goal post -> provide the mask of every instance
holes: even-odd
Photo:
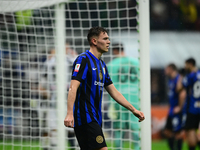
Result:
[[[140,150],[151,150],[151,123],[150,100],[150,72],[149,49],[149,0],[140,0],[136,1],[128,0],[120,0],[100,1],[94,0],[90,1],[72,0],[50,0],[48,1],[17,1],[13,2],[3,1],[0,2],[0,40],[0,62],[1,66],[0,75],[2,78],[0,80],[0,97],[3,99],[0,102],[0,148],[7,149],[23,148],[34,149],[78,149],[78,145],[72,130],[64,126],[64,119],[66,114],[67,104],[67,91],[69,87],[69,79],[71,75],[72,63],[78,55],[90,48],[86,38],[89,28],[95,26],[101,26],[106,28],[111,41],[109,52],[104,54],[102,58],[108,65],[109,72],[114,84],[123,95],[137,108],[144,112],[146,118],[143,123],[138,124],[132,114],[112,101],[107,92],[104,92],[102,109],[103,125],[103,130],[109,149]],[[125,55],[127,59],[117,59],[112,50],[116,43],[123,45]],[[15,13],[18,11],[23,11],[28,9],[32,10],[27,13]],[[8,76],[9,72],[15,75],[16,76]],[[53,127],[47,122],[54,122]],[[11,103],[4,103],[8,101]],[[137,100],[132,102],[133,99]]]
[[[150,41],[150,24],[149,20],[150,16],[149,11],[149,0],[141,0],[137,3],[139,3],[139,42],[140,62],[140,84],[141,106],[141,110],[145,115],[145,120],[141,125],[141,145],[142,145],[141,149],[144,150],[151,149],[151,109],[150,90],[150,49],[149,45]]]
[[[56,77],[57,87],[57,110],[58,122],[58,126],[57,130],[58,130],[57,136],[58,140],[58,145],[57,149],[61,149],[64,150],[65,148],[65,136],[66,138],[65,131],[64,120],[66,113],[66,95],[66,84],[67,80],[65,75],[68,70],[68,65],[66,68],[65,45],[65,38],[66,36],[64,31],[65,29],[65,7],[64,3],[60,3],[62,4],[57,4],[55,8],[55,21],[56,19],[55,26],[56,36],[55,40],[57,52],[56,57],[57,62],[56,65],[56,71],[57,79]]]

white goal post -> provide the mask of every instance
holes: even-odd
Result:
[[[146,118],[144,123],[141,126],[141,140],[142,150],[152,149],[151,148],[151,109],[150,90],[150,44],[149,46],[150,40],[150,21],[149,4],[149,0],[140,0],[139,3],[139,29],[140,57],[140,75],[141,103],[141,111],[145,114]]]
[[[58,141],[59,149],[65,149],[65,138],[66,136],[64,131],[65,131],[64,121],[63,118],[65,118],[66,114],[66,104],[65,106],[66,97],[65,90],[62,90],[66,88],[65,86],[66,80],[65,73],[67,72],[68,68],[63,62],[65,62],[65,36],[66,38],[65,32],[63,32],[65,29],[65,5],[63,4],[57,4],[56,9],[56,45],[57,45],[56,49],[58,50],[57,55],[57,60],[56,68],[59,68],[55,71],[57,71],[57,85],[59,85],[57,89],[57,107],[58,113],[57,111],[58,119],[58,129],[57,127],[58,133]]]
[[[126,134],[125,137],[121,137],[122,143],[128,144],[127,148],[123,148],[128,150],[134,148],[131,144],[135,142],[141,144],[141,150],[151,150],[151,112],[150,89],[150,77],[149,38],[150,34],[149,15],[149,0],[139,0],[135,1],[127,0],[118,0],[102,1],[94,0],[90,1],[74,0],[60,0],[18,1],[4,1],[0,1],[0,15],[5,19],[7,14],[12,16],[13,20],[17,18],[16,12],[26,10],[34,10],[34,13],[39,13],[35,16],[29,16],[35,24],[26,24],[24,20],[23,27],[31,29],[30,33],[23,31],[23,33],[17,31],[17,23],[13,22],[0,22],[5,25],[5,29],[1,26],[0,34],[0,38],[14,34],[14,42],[8,38],[3,39],[0,43],[0,62],[5,59],[3,52],[8,52],[11,57],[13,42],[17,45],[16,52],[24,57],[18,59],[16,63],[32,65],[29,59],[29,55],[33,55],[40,59],[44,54],[47,59],[50,55],[49,50],[55,49],[55,68],[56,80],[53,84],[57,85],[53,92],[47,89],[51,95],[53,95],[56,102],[56,109],[57,113],[56,117],[57,125],[56,129],[58,133],[56,137],[57,141],[55,148],[62,150],[70,148],[78,149],[76,141],[74,146],[68,146],[70,139],[73,143],[74,137],[70,137],[70,131],[64,127],[64,122],[66,111],[67,88],[69,85],[69,77],[71,74],[71,70],[70,65],[66,64],[66,43],[71,45],[68,49],[73,49],[80,53],[89,48],[86,39],[88,29],[94,25],[98,25],[107,28],[112,42],[119,42],[123,43],[125,49],[126,55],[136,58],[139,62],[139,67],[140,77],[138,78],[139,84],[139,92],[134,94],[140,94],[140,106],[141,110],[145,115],[145,121],[141,123],[141,131],[133,131],[127,128],[120,129]],[[112,119],[106,118],[109,110],[107,108],[110,102],[107,94],[104,91],[103,106],[103,117],[105,117],[103,121],[110,128],[106,128],[103,123],[103,129],[108,140],[108,145],[113,149],[115,149],[114,139],[115,141],[114,132],[118,129],[113,129]],[[0,135],[4,136],[2,142],[3,148],[10,145],[6,143],[6,139],[11,139],[12,149],[15,145],[14,140],[18,135],[5,133],[0,130]],[[110,51],[109,53],[102,56],[106,63],[114,59],[114,57]],[[0,106],[0,117],[6,118],[8,114],[1,113],[1,107],[3,110],[8,108],[15,109],[15,106],[5,106]],[[140,141],[131,139],[132,133],[137,132],[140,134]],[[19,133],[21,139],[27,137],[31,139],[36,138],[31,136],[23,135]],[[40,127],[40,130],[49,131],[50,127]],[[8,27],[11,25],[15,27],[14,31],[9,31]],[[37,69],[36,73],[41,75],[44,70]],[[18,126],[22,129],[24,123],[22,120]],[[28,45],[27,48],[22,47],[23,50],[19,50],[21,45]],[[47,148],[38,143],[36,144],[39,148]],[[38,67],[43,66],[38,60],[37,62]],[[36,33],[36,31],[41,29],[41,35]],[[44,21],[51,22],[50,25],[46,25]],[[15,125],[11,124],[12,130],[15,130]],[[29,37],[31,35],[30,43],[26,41]],[[37,25],[38,20],[42,22],[41,25]],[[44,16],[36,16],[41,13],[44,13]],[[22,33],[22,41],[20,41],[19,37]],[[4,44],[10,45],[4,49]],[[21,112],[20,117],[23,121],[22,113],[24,112]],[[134,12],[138,12],[138,16],[135,16]],[[6,77],[2,77],[2,81],[6,80]],[[2,67],[0,74],[5,70]],[[37,146],[29,144],[30,147],[35,147]],[[43,109],[39,107],[38,113]],[[28,92],[34,92],[33,88]],[[4,99],[8,97],[2,94]],[[112,44],[109,50],[112,51]],[[53,74],[47,71],[46,74]],[[20,83],[24,81],[20,78]],[[52,84],[50,80],[47,84]],[[137,3],[136,6],[131,3]],[[4,90],[6,88],[2,87],[0,88]],[[10,98],[14,101],[16,98]],[[37,109],[31,108],[31,111]],[[21,142],[21,146],[23,147],[23,142]],[[45,50],[45,54],[41,51]],[[11,63],[15,63],[12,59]],[[18,110],[22,111],[22,107]],[[122,124],[124,120],[120,120]],[[34,127],[30,127],[31,131]],[[39,137],[39,141],[43,138]],[[94,6],[94,9],[89,7]],[[37,89],[37,92],[42,92]],[[29,117],[30,121],[33,118]],[[31,71],[29,68],[27,72]],[[51,87],[55,88],[54,86],[50,85]],[[42,40],[40,42],[40,36]]]

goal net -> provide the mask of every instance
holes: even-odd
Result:
[[[0,149],[7,150],[21,150],[25,149],[36,150],[42,149],[49,150],[67,149],[72,150],[79,149],[73,130],[64,127],[64,118],[66,114],[67,104],[67,97],[73,62],[79,54],[86,51],[89,47],[86,36],[89,28],[96,26],[101,26],[107,28],[111,43],[108,53],[103,54],[102,58],[106,63],[111,77],[115,86],[125,97],[130,103],[140,110],[141,108],[140,98],[141,90],[140,73],[141,68],[140,43],[139,20],[138,16],[139,12],[139,2],[132,0],[89,1],[82,1],[52,0],[50,1],[17,1],[13,2],[3,1],[0,2],[0,101]],[[108,148],[115,150],[128,150],[132,149],[137,150],[141,149],[141,126],[136,118],[128,111],[119,105],[104,91],[102,110],[103,123],[102,125]]]

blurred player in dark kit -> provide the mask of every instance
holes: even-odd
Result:
[[[197,68],[196,65],[196,61],[192,58],[190,58],[185,61],[185,68],[188,73],[183,79],[180,83],[179,88],[180,90],[184,89],[187,93],[186,108],[187,115],[185,124],[186,138],[188,143],[189,149],[190,150],[195,150],[198,140],[197,138],[197,134],[196,130],[198,129],[200,121],[200,72]]]
[[[181,77],[178,72],[175,64],[169,64],[165,69],[165,75],[169,78],[168,83],[168,92],[169,102],[170,106],[168,115],[165,128],[165,134],[168,139],[168,144],[170,148],[170,150],[180,150],[182,149],[183,137],[183,119],[184,114],[183,111],[183,107],[184,105],[186,92],[184,91],[178,91],[178,81],[179,81]]]

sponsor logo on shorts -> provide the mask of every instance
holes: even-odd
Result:
[[[100,144],[103,143],[104,140],[102,136],[100,135],[96,137],[97,144],[98,143]]]

